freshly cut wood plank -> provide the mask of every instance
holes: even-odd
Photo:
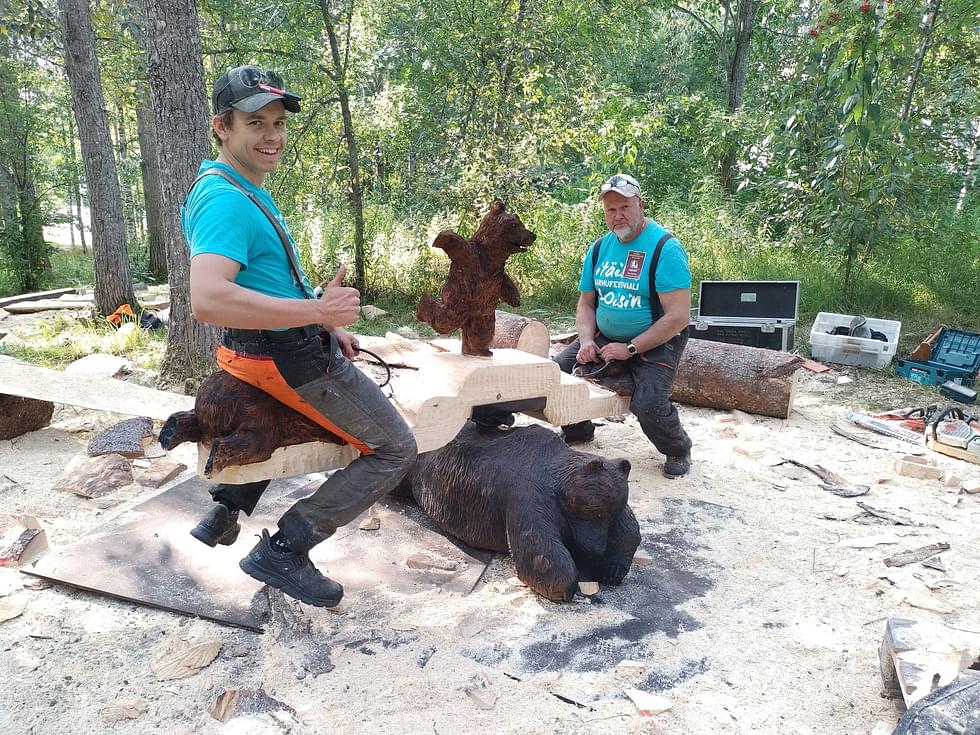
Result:
[[[412,353],[406,356],[419,365],[418,369],[401,371],[393,376],[391,387],[393,402],[414,432],[419,452],[431,451],[445,445],[457,435],[475,406],[539,398],[547,399],[544,410],[535,414],[558,426],[590,418],[624,414],[628,409],[628,401],[600,387],[562,373],[554,361],[514,349],[496,349],[492,358],[468,356],[457,353]],[[213,481],[239,484],[345,466],[357,456],[351,448],[318,442],[279,448],[268,461],[227,468],[209,478]],[[200,444],[198,470],[202,474],[210,446]]]
[[[68,375],[62,372],[16,362],[1,361],[0,366],[0,394],[5,394],[129,415],[142,416],[163,420],[173,413],[193,409],[194,397],[152,389],[116,379],[76,374]]]
[[[9,304],[13,304],[26,301],[55,298],[65,294],[72,294],[76,293],[76,288],[63,288],[46,291],[24,294],[2,298],[0,298],[0,308],[6,308]]]

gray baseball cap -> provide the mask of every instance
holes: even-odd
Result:
[[[286,90],[281,76],[274,71],[261,69],[253,65],[244,65],[229,69],[215,81],[212,91],[212,106],[214,115],[229,107],[245,112],[254,112],[272,102],[281,101],[287,111],[299,113],[301,97]]]

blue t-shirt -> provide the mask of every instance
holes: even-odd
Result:
[[[606,337],[614,341],[629,341],[650,327],[654,320],[651,306],[649,267],[655,247],[667,230],[648,218],[647,224],[637,238],[627,243],[621,243],[613,232],[608,232],[597,244],[599,254],[596,267],[593,272],[593,247],[589,248],[585,255],[579,286],[580,292],[597,292],[596,318],[598,330]],[[687,254],[677,239],[672,237],[662,247],[655,277],[655,288],[658,293],[691,288],[691,276]]]
[[[291,265],[280,238],[269,219],[245,194],[219,175],[213,174],[203,178],[192,189],[181,210],[181,224],[192,257],[202,253],[217,254],[235,261],[242,266],[234,280],[240,286],[269,296],[281,298],[312,298],[313,292],[308,278],[303,273],[303,294],[297,286]],[[299,255],[284,218],[267,190],[253,185],[228,165],[207,159],[199,168],[199,175],[213,168],[220,168],[230,173],[248,190],[254,193],[273,214],[286,232],[298,263]]]

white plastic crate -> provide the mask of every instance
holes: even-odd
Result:
[[[824,312],[819,312],[813,324],[810,335],[811,355],[816,360],[847,365],[876,368],[885,368],[895,355],[901,330],[901,321],[868,318],[866,324],[868,328],[885,334],[888,340],[886,343],[876,339],[827,334],[838,327],[849,327],[853,316],[849,315]]]

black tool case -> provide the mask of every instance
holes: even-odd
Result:
[[[693,312],[688,331],[690,337],[700,339],[785,351],[794,350],[795,331],[798,314],[800,281],[702,281],[699,286],[698,308]]]

